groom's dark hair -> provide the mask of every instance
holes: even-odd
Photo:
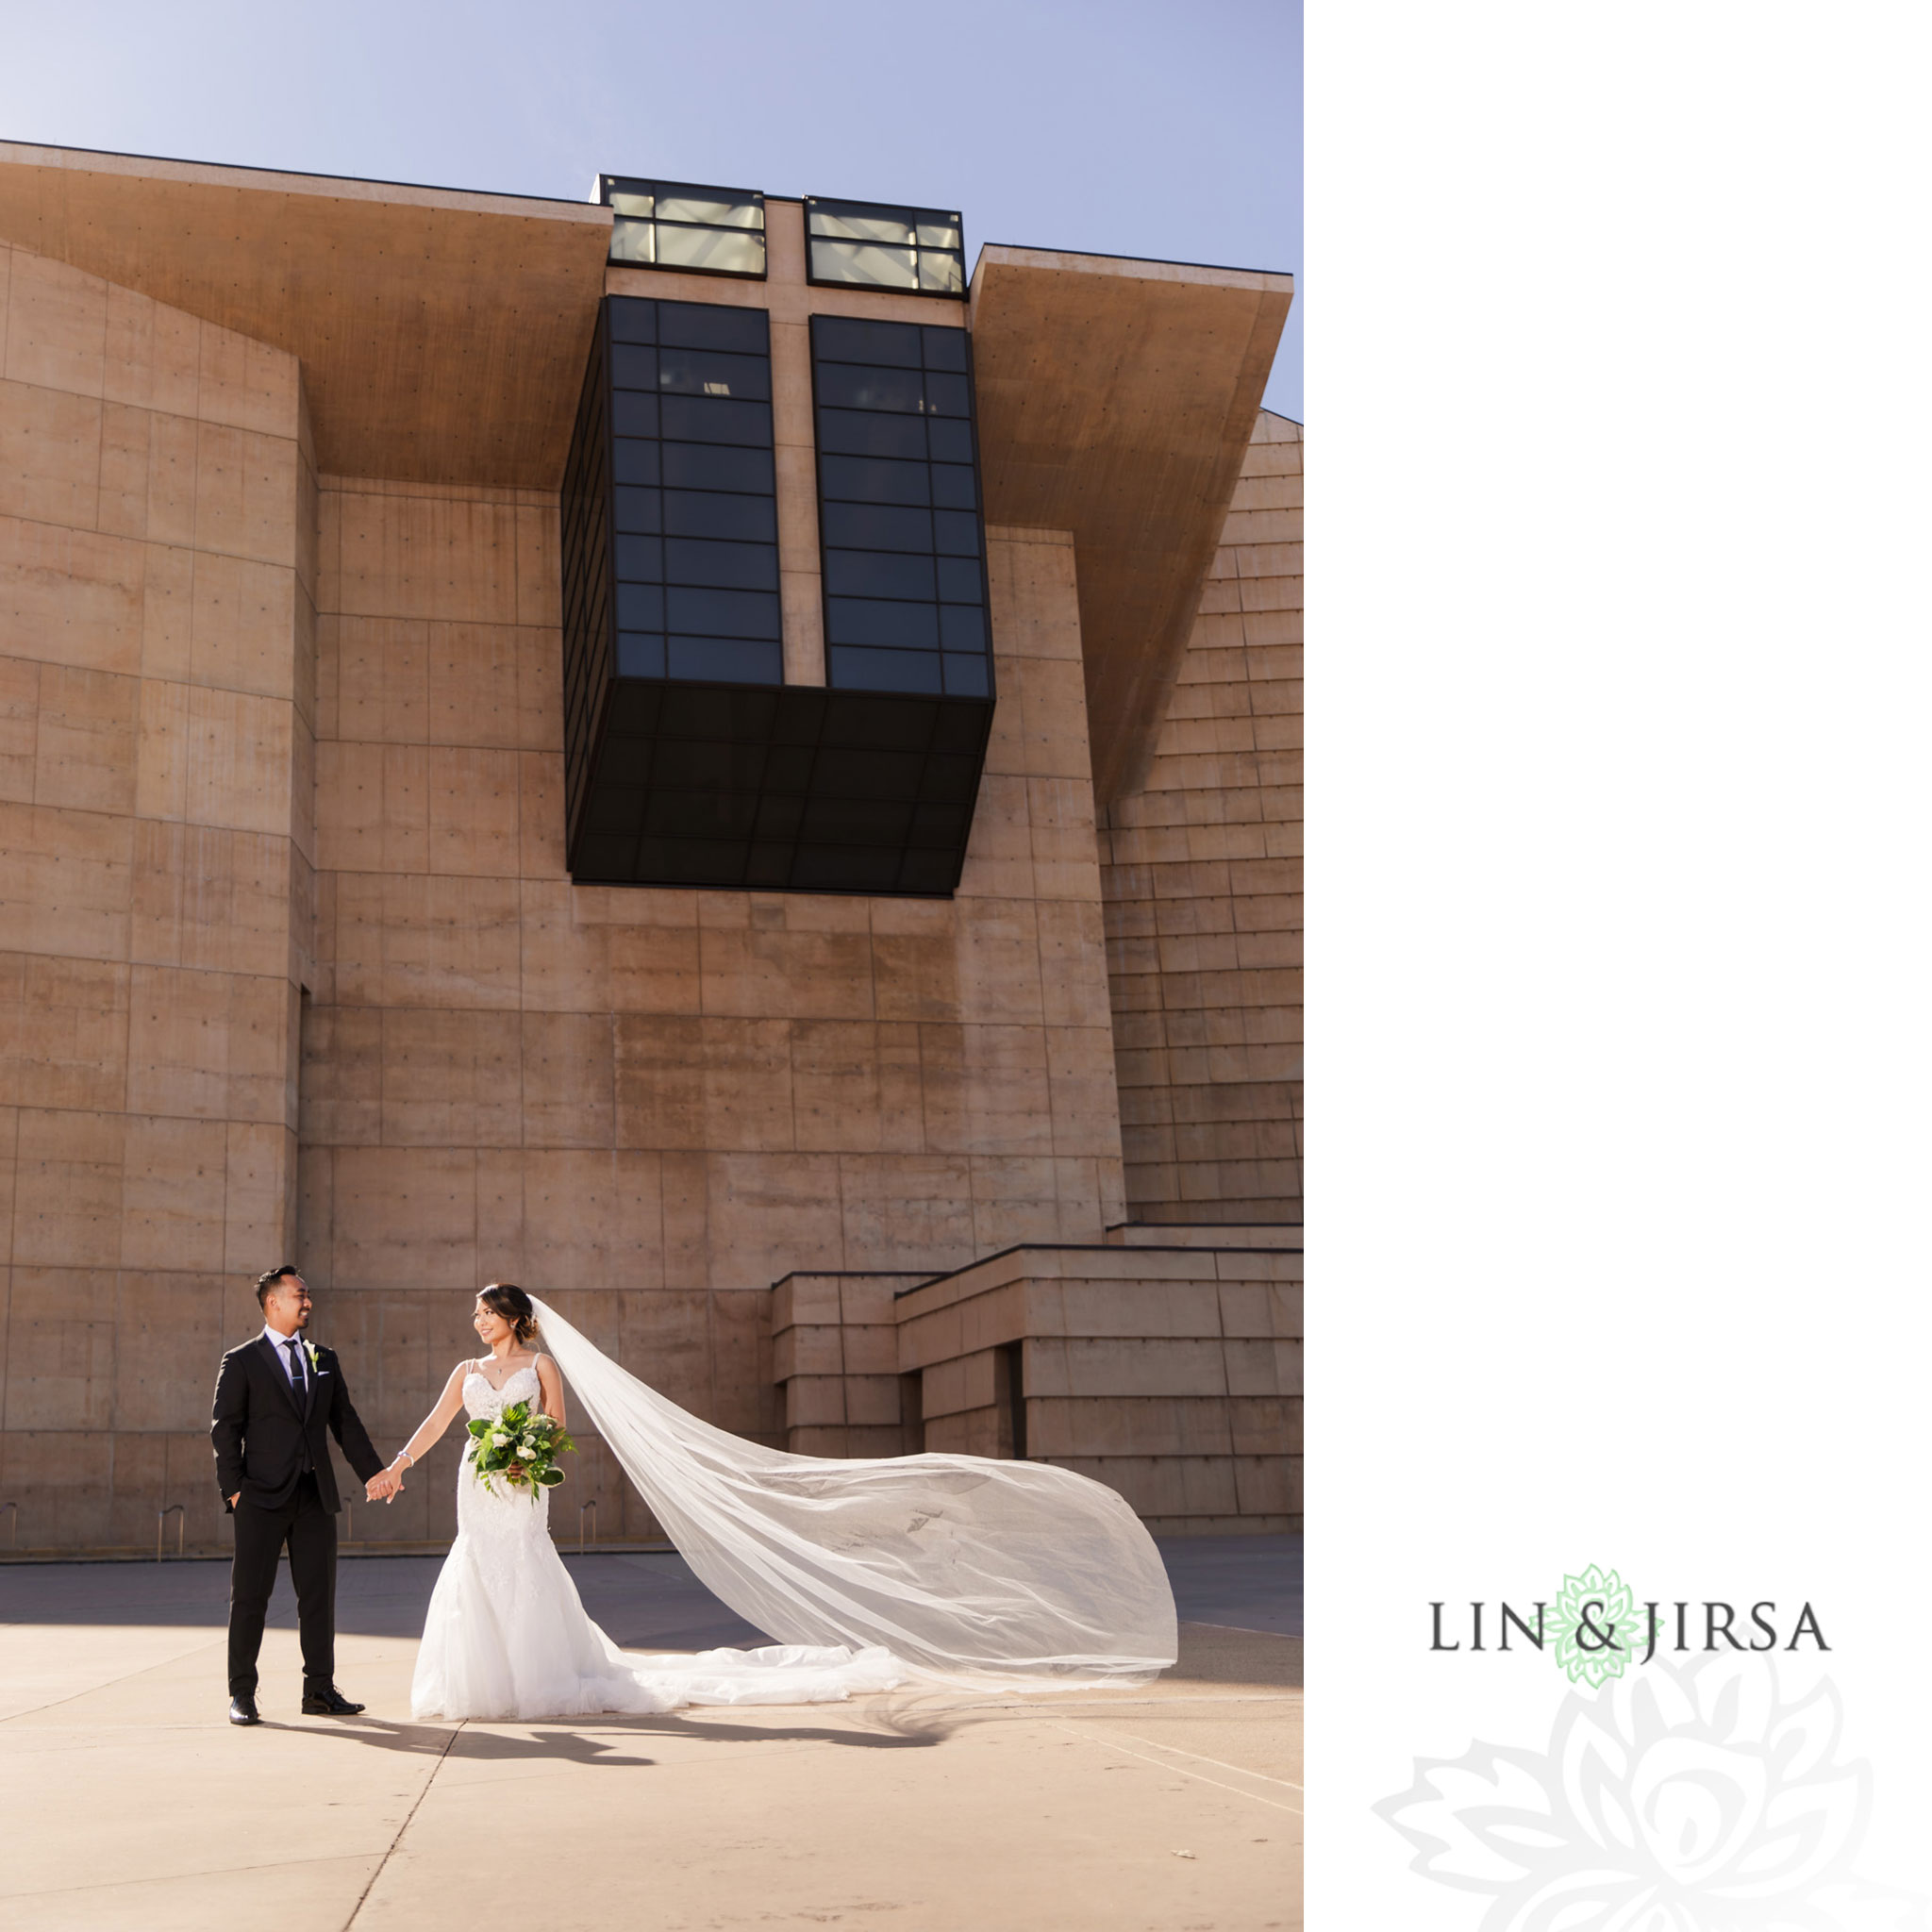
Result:
[[[258,1305],[265,1309],[266,1300],[284,1277],[299,1277],[299,1270],[291,1264],[283,1264],[263,1273],[257,1280],[256,1292]]]

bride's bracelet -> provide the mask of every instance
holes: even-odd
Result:
[[[390,1466],[393,1470],[397,1463],[402,1463],[405,1469],[413,1467],[416,1458],[406,1450],[401,1450]]]

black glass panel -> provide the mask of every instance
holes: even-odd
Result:
[[[774,793],[768,790],[759,802],[757,828],[758,837],[763,840],[791,840],[795,838],[802,824],[806,801],[802,796]]]
[[[690,791],[653,791],[644,816],[644,831],[660,836],[739,839],[750,834],[757,820],[757,794],[716,790]]]
[[[773,731],[780,700],[779,694],[730,691],[703,687],[681,689],[673,687],[664,691],[660,727],[667,737],[724,740],[731,739],[760,740]]]
[[[981,569],[977,560],[948,558],[936,558],[939,596],[945,601],[961,603],[981,601],[983,596]]]
[[[991,693],[991,686],[971,415],[969,345],[963,330],[821,315],[810,325],[819,451],[820,521],[829,682],[834,688]],[[887,236],[893,211],[845,207],[835,226],[814,230],[856,250],[900,245]],[[940,656],[941,648],[961,666],[949,676]],[[963,665],[974,654],[985,659],[976,675]],[[923,245],[908,228],[906,246]]]
[[[822,458],[821,473],[824,493],[829,498],[871,503],[924,506],[930,499],[929,465],[919,462],[857,458],[828,454]],[[965,507],[972,507],[969,492]],[[970,492],[970,472],[966,475]],[[956,502],[951,495],[943,501]]]
[[[909,894],[928,894],[947,891],[958,863],[952,852],[908,850],[906,854],[899,873],[898,891]]]
[[[946,651],[974,651],[984,655],[990,646],[983,608],[976,607],[944,605],[940,607],[940,624],[941,642]]]
[[[608,298],[582,391],[562,490],[566,847],[573,877],[585,882],[941,894],[958,885],[992,708],[985,653],[940,647],[975,639],[983,623],[978,557],[937,554],[927,469],[927,433],[962,430],[970,482],[970,421],[931,415],[924,386],[946,349],[928,353],[924,331],[885,336],[892,354],[917,343],[922,362],[891,365],[921,382],[920,410],[824,410],[821,456],[855,459],[830,481],[825,508],[866,540],[825,551],[829,685],[784,686],[769,412],[735,357],[764,355],[763,313],[730,310],[721,335],[706,332],[707,306]],[[748,409],[767,441],[703,442],[674,440],[676,430],[742,434]],[[976,524],[957,476],[940,481],[943,512]],[[614,383],[614,349],[644,353],[624,388]],[[644,369],[670,372],[668,391],[650,388]]]
[[[770,497],[695,491],[665,491],[663,509],[665,530],[671,535],[730,539],[776,544],[774,504]]]
[[[892,849],[801,845],[793,873],[794,884],[805,890],[857,891],[891,891],[900,872],[900,854]]]
[[[756,684],[776,684],[782,681],[782,649],[777,643],[722,638],[683,638],[675,636],[669,639],[669,675],[675,679],[721,679]]]
[[[769,361],[767,357],[732,354],[713,349],[665,346],[658,350],[658,387],[664,391],[681,394],[769,401],[771,392]]]
[[[963,807],[956,805],[921,804],[913,810],[909,839],[912,843],[923,846],[948,846],[957,844],[965,837],[969,814]]]
[[[804,792],[811,782],[816,753],[809,744],[774,743],[767,757],[763,784],[768,794],[774,791]]]
[[[909,551],[930,554],[934,548],[932,514],[926,510],[896,507],[825,503],[821,511],[822,541],[828,546]]]
[[[756,742],[710,739],[683,740],[667,738],[659,742],[653,777],[659,785],[687,790],[724,789],[757,790],[760,782],[764,764],[763,748]]]
[[[926,413],[959,418],[967,417],[970,412],[967,383],[965,375],[928,371],[924,377],[924,397]]]
[[[924,761],[923,753],[873,748],[863,751],[828,747],[821,752],[813,789],[822,795],[854,798],[894,798],[909,801],[917,798]]]
[[[971,464],[974,460],[970,422],[953,419],[931,421],[925,425],[932,460]]]
[[[658,356],[655,349],[618,343],[611,346],[612,386],[622,390],[655,391],[658,388]]]
[[[990,693],[989,659],[984,653],[970,655],[946,654],[943,658],[944,672],[944,688],[949,694],[981,697]]]
[[[775,594],[734,591],[673,587],[667,591],[667,629],[723,637],[777,639],[781,636],[779,600]]]
[[[769,495],[775,493],[773,458],[769,449],[708,447],[693,443],[666,444],[662,452],[663,480],[667,485],[692,489],[741,491]]]
[[[823,408],[818,410],[818,443],[820,451],[924,460],[927,454],[927,425],[919,419],[890,415],[872,415],[850,410]]]
[[[774,437],[770,404],[709,396],[663,395],[659,399],[664,440],[702,443],[739,445],[769,451]]]
[[[653,301],[624,297],[610,297],[608,301],[610,334],[615,343],[655,343],[657,337],[657,316],[658,305]]]
[[[743,850],[741,843],[701,840],[680,841],[647,837],[638,841],[635,861],[637,877],[653,882],[724,885],[739,883],[742,876]]]
[[[660,492],[655,489],[620,488],[615,491],[614,522],[616,530],[654,535],[660,530],[662,512]]]
[[[639,536],[619,534],[615,540],[616,575],[621,581],[641,582],[661,582],[664,577],[664,549],[661,540],[654,536]]]
[[[657,438],[658,432],[658,402],[656,396],[634,390],[618,390],[612,394],[612,428],[619,437]]]
[[[618,673],[623,677],[661,678],[665,674],[665,645],[662,636],[637,634],[620,631],[618,641]]]
[[[937,617],[940,607],[930,604],[855,598],[829,597],[827,601],[827,638],[836,643],[930,650],[938,647],[941,641]]]
[[[834,843],[876,846],[884,842],[902,843],[909,831],[914,806],[900,801],[819,796],[807,801],[803,827],[805,838]]]
[[[620,582],[617,588],[616,606],[617,624],[621,630],[662,630],[665,626],[664,591],[660,585]]]
[[[817,367],[818,396],[824,406],[918,414],[924,409],[924,377],[916,369],[871,368],[834,362],[822,362]]]
[[[973,513],[942,509],[932,512],[936,548],[942,554],[958,557],[978,555],[980,546],[978,519]]]
[[[925,556],[826,549],[824,553],[824,578],[827,593],[836,596],[868,596],[931,600],[935,594],[934,559]]]
[[[613,786],[603,790],[593,796],[587,807],[586,827],[590,832],[600,834],[635,833],[641,828],[647,793],[641,787],[621,788]]]
[[[827,644],[829,678],[835,686],[877,691],[937,691],[942,688],[939,655],[930,652],[856,648]]]
[[[681,347],[715,348],[720,350],[764,355],[769,351],[769,317],[763,309],[664,301],[658,303],[659,343]]]
[[[652,486],[659,481],[659,443],[630,437],[618,437],[613,444],[613,466],[615,481],[621,485]]]
[[[977,507],[973,472],[968,466],[936,463],[929,470],[931,497],[933,505],[972,510]]]
[[[924,361],[921,342],[922,329],[916,325],[837,317],[820,317],[815,324],[815,341],[819,354],[837,360],[919,369]]]
[[[756,543],[710,541],[673,537],[664,546],[663,572],[666,580],[674,584],[774,591],[778,589],[778,559],[768,545]]]

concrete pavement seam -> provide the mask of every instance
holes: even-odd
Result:
[[[467,1721],[458,1721],[416,1798],[365,1886],[343,1926],[343,1932],[350,1932],[379,1878],[395,1852],[462,1730]]]
[[[195,1649],[208,1649],[216,1647],[215,1643],[206,1643],[104,1683],[92,1685],[66,1697],[54,1699],[43,1705],[0,1717],[0,1723],[11,1723],[20,1718],[54,1708],[158,1670],[166,1668],[195,1653]],[[226,1643],[225,1635],[219,1642]]]
[[[1055,1727],[1066,1730],[1084,1740],[1136,1757],[1159,1768],[1204,1782],[1299,1817],[1304,1815],[1300,1807],[1274,1800],[1188,1769],[1172,1765],[1148,1754],[1094,1735],[1059,1721],[1049,1721]],[[1238,1767],[1224,1767],[1245,1776],[1262,1775],[1240,1771]]]
[[[1245,1767],[1237,1766],[1157,1740],[1137,1737],[1137,1741],[1149,1745],[1156,1750],[1168,1752],[1231,1771],[1241,1775],[1258,1778],[1296,1791],[1303,1791],[1305,1787],[1294,1781],[1277,1778],[1272,1774],[1255,1772]]]

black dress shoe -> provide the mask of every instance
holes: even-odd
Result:
[[[316,1690],[305,1690],[301,1705],[302,1713],[342,1717],[361,1713],[367,1707],[345,1699],[332,1684]]]
[[[261,1723],[254,1695],[235,1695],[231,1700],[228,1720],[234,1725],[254,1725]]]

